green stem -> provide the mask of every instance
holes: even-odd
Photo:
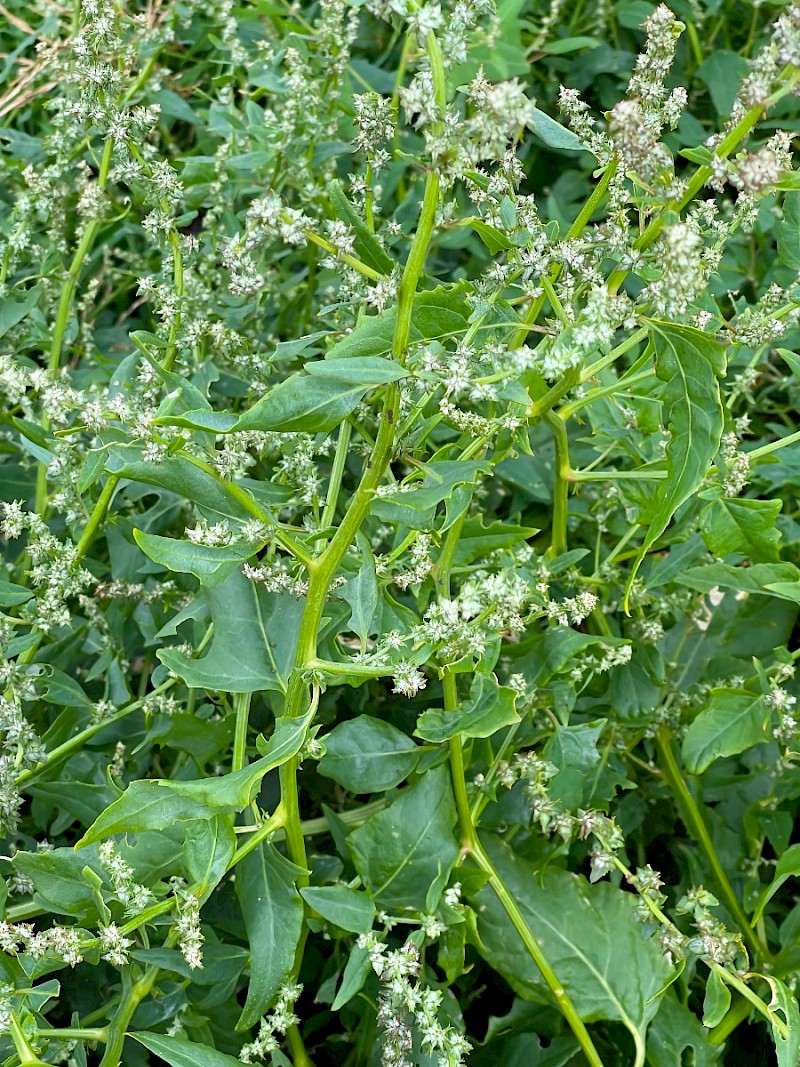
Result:
[[[84,1040],[104,1043],[107,1039],[107,1028],[84,1028],[76,1027],[54,1028],[40,1027],[37,1034],[41,1038],[60,1040]]]
[[[292,1059],[294,1067],[314,1067],[313,1063],[305,1048],[300,1031],[297,1025],[292,1025],[287,1030],[286,1034],[287,1042]]]
[[[569,456],[567,431],[563,420],[552,412],[548,412],[543,415],[544,420],[553,432],[555,447],[555,456],[553,472],[554,484],[551,544],[549,551],[551,557],[557,557],[567,551],[568,484],[569,476],[571,472]]]
[[[750,460],[757,459],[770,454],[778,450],[800,441],[800,430],[785,437],[759,447],[746,453]]]
[[[169,679],[153,690],[144,698],[135,700],[114,714],[92,724],[48,753],[46,759],[35,767],[24,770],[17,776],[16,783],[19,789],[26,786],[78,750],[93,736],[110,725],[119,721],[140,708],[146,700],[165,692],[177,684],[177,679]],[[209,627],[197,651],[202,650],[210,639],[212,631]]]
[[[231,768],[233,772],[240,770],[245,766],[246,760],[247,736],[250,706],[252,694],[248,692],[234,694],[235,728]]]
[[[727,908],[740,930],[747,944],[756,957],[766,961],[770,959],[769,949],[758,939],[720,861],[701,813],[682,774],[672,749],[671,736],[666,728],[662,727],[655,740],[662,771],[674,794],[684,822],[706,855],[719,891]]]
[[[148,966],[140,979],[134,983],[130,978],[130,967],[123,968],[123,993],[122,998],[107,1028],[107,1044],[99,1067],[119,1067],[128,1028],[138,1005],[150,993],[158,975],[159,968],[155,966]],[[164,946],[169,948],[175,939],[171,934]]]
[[[612,471],[593,471],[587,470],[581,471],[570,469],[567,475],[567,481],[577,482],[584,481],[638,480],[662,480],[668,477],[668,472],[662,469],[652,470]]]
[[[374,281],[378,281],[386,277],[377,271],[371,268],[355,257],[350,254],[341,254],[334,244],[316,234],[311,230],[305,230],[306,238],[319,247],[333,255],[365,277]]]
[[[559,413],[560,417],[565,420],[569,419],[578,411],[603,397],[613,395],[652,378],[653,371],[649,369],[619,379],[608,386],[600,387],[590,390],[583,396],[560,408]]]
[[[787,66],[776,81],[781,86],[765,100],[753,106],[727,135],[714,152],[716,159],[725,159],[733,152],[754,127],[763,113],[792,91],[800,75],[800,71],[793,70],[791,66]],[[680,212],[693,201],[713,172],[711,167],[701,166],[689,182],[682,197],[665,205],[663,212],[653,219],[633,246],[635,250],[642,250],[651,246],[660,234],[666,223],[665,212]],[[608,281],[609,292],[616,293],[629,272],[624,269],[618,269],[611,274]]]
[[[603,1062],[586,1028],[571,999],[553,970],[514,899],[477,840],[471,850],[471,856],[477,864],[489,877],[489,882],[520,937],[526,949],[536,965],[555,1000],[558,1008],[570,1027],[591,1067],[604,1067]]]
[[[88,222],[74,255],[62,287],[50,349],[48,368],[51,377],[55,377],[59,368],[64,339],[74,296],[83,264],[93,245],[101,220],[95,217]],[[112,137],[105,141],[103,153],[98,171],[97,188],[102,191],[107,187],[114,143]]]
[[[177,342],[182,322],[182,306],[185,295],[185,286],[183,256],[180,245],[180,235],[173,227],[169,235],[169,241],[173,254],[173,282],[177,299],[177,309],[169,328],[167,346],[162,366],[167,372],[172,370],[177,354]]]
[[[749,1017],[751,1006],[749,1000],[744,998],[736,998],[731,1007],[721,1022],[709,1032],[708,1039],[713,1044],[723,1044],[734,1030]]]
[[[79,559],[83,557],[90,546],[105,516],[106,512],[120,479],[119,475],[110,473],[76,547],[76,552]]]
[[[272,816],[247,839],[235,852],[228,865],[229,871],[264,841],[275,835],[277,831],[285,827],[286,815],[283,805],[279,804]]]
[[[214,467],[196,456],[184,451],[183,457],[199,469],[213,477],[233,499],[254,517],[269,526],[276,542],[299,561],[308,567],[314,562],[314,558],[306,548],[283,531],[275,519],[257,503],[251,494],[234,482],[226,482]]]
[[[9,1010],[8,1030],[20,1061],[20,1067],[46,1067],[38,1058],[26,1037],[13,1010]]]
[[[742,980],[718,964],[710,963],[710,969],[716,973],[720,979],[733,988],[765,1017],[770,1024],[776,1028],[784,1040],[788,1040],[789,1034],[787,1026]]]
[[[326,498],[320,525],[323,530],[333,525],[352,433],[352,424],[348,421],[344,421],[340,427]]]
[[[592,378],[617,360],[623,354],[647,337],[649,332],[649,326],[643,326],[636,330],[631,336],[627,338],[599,360],[585,368],[581,371],[580,382],[582,383]]]

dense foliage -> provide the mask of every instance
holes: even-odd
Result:
[[[792,167],[792,139],[800,124],[800,8],[777,3],[518,0],[338,0],[137,0],[6,0],[0,30],[0,392],[1,833],[0,1060],[9,1065],[217,1067],[234,1064],[663,1067],[799,1063],[800,931],[795,627],[800,603],[800,355],[800,179]]]

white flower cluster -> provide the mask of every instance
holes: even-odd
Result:
[[[747,454],[739,450],[739,442],[735,432],[729,432],[723,435],[721,455],[725,470],[723,481],[723,489],[727,497],[737,497],[746,486],[749,480],[750,459]]]
[[[9,539],[18,538],[27,528],[28,536],[27,550],[31,559],[30,580],[37,593],[35,602],[25,606],[24,613],[40,630],[47,633],[56,627],[69,625],[70,613],[67,601],[81,592],[92,580],[91,574],[81,567],[75,545],[63,541],[56,537],[38,514],[24,511],[20,500],[2,504],[3,519],[0,523],[0,534]]]
[[[129,950],[133,944],[133,940],[125,936],[114,922],[99,928],[98,934],[102,958],[116,967],[124,967],[129,961]]]
[[[22,803],[16,784],[17,775],[23,768],[35,766],[46,758],[46,749],[16,702],[0,695],[0,732],[3,736],[3,751],[0,755],[0,827],[7,832],[12,832],[16,829],[19,809]]]
[[[453,1026],[441,1024],[439,1017],[443,996],[442,991],[423,986],[420,981],[420,962],[419,949],[409,940],[398,950],[391,950],[373,934],[363,934],[358,937],[357,946],[368,949],[371,964],[383,987],[379,998],[377,1022],[383,1032],[382,1067],[412,1067],[411,1055],[415,1030],[419,1035],[423,1051],[437,1058],[438,1067],[462,1067],[465,1057],[471,1049],[470,1043]]]
[[[579,625],[589,615],[594,611],[598,604],[598,599],[596,595],[588,591],[582,591],[574,596],[560,601],[550,600],[546,607],[546,614],[549,619],[557,621],[560,626]]]
[[[245,1063],[252,1063],[263,1059],[279,1049],[279,1037],[285,1034],[288,1029],[298,1023],[298,1018],[294,1011],[294,1006],[302,991],[302,986],[295,983],[285,983],[279,991],[277,1002],[270,1014],[261,1020],[257,1039],[243,1046],[239,1054],[239,1059]]]
[[[0,920],[0,950],[14,956],[22,954],[27,955],[36,960],[48,958],[60,960],[74,967],[83,960],[83,948],[81,932],[74,928],[56,926],[40,931],[35,930],[32,924],[24,923],[15,924]]]
[[[114,842],[109,840],[100,845],[100,861],[107,873],[115,896],[123,905],[126,913],[137,914],[153,903],[153,894],[148,888],[135,882],[135,871],[123,858],[118,851]]]
[[[198,899],[191,893],[184,891],[179,891],[176,895],[178,906],[178,917],[175,927],[178,937],[180,950],[185,960],[191,969],[203,969],[202,946],[205,939],[200,927],[200,907]]]

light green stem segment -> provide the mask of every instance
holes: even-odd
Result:
[[[481,847],[476,840],[471,850],[471,856],[478,866],[489,875],[489,882],[531,957],[536,965],[555,1000],[559,1010],[569,1025],[591,1067],[604,1067],[603,1062],[584,1023],[567,993],[549,963],[514,899]],[[637,1048],[637,1063],[639,1058]]]
[[[251,700],[251,693],[234,693],[235,728],[231,770],[234,772],[240,770],[245,766],[246,758],[247,735]]]
[[[672,790],[683,818],[689,830],[704,852],[711,868],[716,885],[729,912],[739,928],[746,944],[757,959],[770,960],[769,949],[760,941],[735,893],[717,853],[704,820],[683,776],[673,752],[670,733],[663,726],[656,737],[656,746],[663,773]]]
[[[567,551],[568,490],[571,471],[567,431],[563,420],[552,412],[548,412],[542,417],[553,432],[555,448],[555,455],[553,471],[554,485],[551,542],[549,552],[551,557],[555,558]]]
[[[287,688],[284,714],[292,718],[302,714],[307,701],[307,687],[304,677],[308,664],[317,656],[317,635],[330,585],[343,558],[352,543],[366,516],[375,491],[381,482],[393,454],[400,395],[398,385],[388,387],[373,451],[339,527],[320,556],[308,560],[309,587],[301,623],[294,669]],[[392,358],[401,365],[405,364],[410,336],[413,302],[434,228],[440,189],[439,175],[432,171],[427,176],[419,220],[400,282],[396,317],[391,349]],[[307,867],[304,838],[301,826],[297,788],[297,757],[280,767],[281,803],[285,819],[284,826],[290,857],[298,866]],[[434,34],[430,33],[426,41],[437,100],[444,106],[446,86],[440,48]]]
[[[800,442],[800,430],[796,432],[773,442],[766,444],[748,452],[747,454],[750,460],[763,457],[790,445]]]
[[[107,1043],[99,1067],[119,1067],[125,1040],[132,1017],[141,1001],[151,993],[160,969],[155,966],[147,967],[141,978],[134,982],[130,979],[130,965],[123,970],[123,989],[122,998],[107,1028]],[[171,947],[178,938],[171,933],[165,942],[165,947]]]

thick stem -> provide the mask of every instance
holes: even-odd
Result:
[[[549,551],[552,558],[567,552],[568,485],[571,472],[569,456],[567,431],[563,420],[549,411],[542,417],[554,434],[555,454],[553,473],[554,486],[551,543]]]
[[[160,970],[154,966],[149,966],[141,977],[136,983],[130,980],[128,967],[123,973],[123,996],[107,1028],[107,1044],[99,1067],[119,1067],[128,1028],[138,1005],[150,993]],[[170,946],[172,934],[165,944],[166,948]]]
[[[119,475],[110,473],[76,547],[76,551],[78,559],[83,557],[94,539],[100,526],[104,519],[109,505],[120,479]]]
[[[603,1062],[586,1028],[571,999],[547,960],[536,938],[529,927],[516,902],[480,845],[476,842],[471,851],[471,855],[477,865],[489,875],[489,882],[531,957],[536,965],[555,1000],[558,1007],[574,1034],[591,1067],[604,1067]]]
[[[234,772],[244,768],[246,761],[247,734],[252,693],[234,693],[235,727],[231,770]]]
[[[323,530],[333,525],[352,433],[352,424],[348,421],[344,421],[340,427],[326,498],[320,525]]]
[[[711,868],[716,886],[727,908],[740,930],[747,945],[758,959],[770,960],[769,949],[760,941],[735,893],[717,853],[701,813],[681,772],[671,746],[671,736],[663,726],[656,737],[656,744],[662,771],[673,792],[683,819],[690,832],[704,852]]]

